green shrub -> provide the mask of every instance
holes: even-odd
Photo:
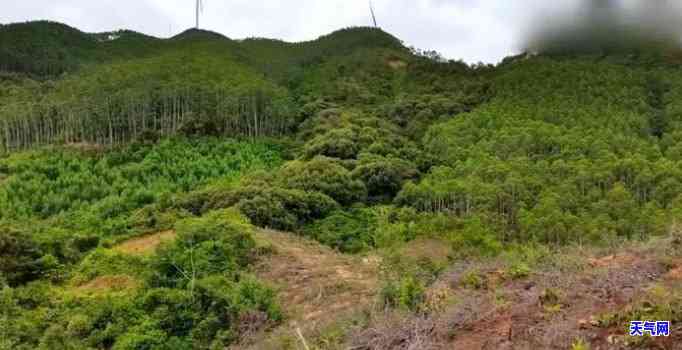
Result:
[[[412,311],[418,311],[423,302],[424,302],[426,289],[422,282],[418,281],[414,276],[408,276],[395,281],[391,281],[385,284],[380,293],[384,305],[388,307],[397,307]]]
[[[485,278],[481,276],[481,274],[477,271],[473,270],[464,274],[461,278],[460,283],[465,287],[473,289],[483,289],[486,285]]]
[[[353,179],[350,172],[336,161],[330,158],[319,156],[309,161],[296,161],[290,162],[283,167],[278,176],[284,187],[289,188],[322,193],[330,197],[343,205],[348,205],[357,202],[361,202],[365,200],[367,192],[362,182]]]
[[[450,237],[454,251],[465,255],[470,254],[486,256],[497,256],[502,250],[502,245],[496,237],[491,227],[478,217],[471,217],[464,221],[462,229],[458,231]]]
[[[590,350],[591,348],[589,344],[583,339],[581,338],[574,341],[571,346],[571,350]]]
[[[74,271],[74,281],[78,283],[91,280],[99,276],[120,274],[122,272],[132,275],[136,275],[140,276],[144,273],[147,263],[143,258],[103,248],[98,248],[87,255],[78,265]]]
[[[527,264],[519,262],[521,263],[516,263],[511,266],[507,269],[506,274],[513,279],[521,279],[529,276],[531,272],[530,268]]]
[[[321,193],[277,188],[256,188],[250,187],[238,190],[234,195],[238,199],[237,204],[238,208],[254,225],[284,230],[293,230],[300,227],[313,220],[323,218],[339,206],[331,197]]]
[[[320,155],[334,158],[345,159],[355,159],[363,147],[358,130],[351,128],[343,128],[341,129],[334,129],[317,136],[306,143],[303,152],[306,159],[311,159],[316,156]]]
[[[90,278],[97,275],[126,272],[149,277],[148,283],[127,294],[107,294],[82,297],[77,294],[65,294],[66,298],[52,298],[52,286],[47,283],[33,283],[12,292],[6,304],[3,297],[6,289],[0,292],[0,304],[7,313],[19,307],[30,312],[11,316],[25,328],[12,328],[12,339],[39,339],[42,347],[61,348],[160,349],[164,350],[224,348],[240,338],[240,327],[259,329],[275,324],[283,318],[275,299],[274,291],[243,272],[251,262],[256,247],[251,235],[252,227],[235,208],[208,213],[205,217],[186,219],[176,224],[177,239],[163,245],[155,256],[148,259],[138,258],[99,248],[89,254],[78,267],[76,278]],[[49,318],[41,316],[48,307],[52,311]],[[27,334],[28,330],[35,329],[40,335]]]
[[[233,209],[211,212],[203,217],[183,220],[176,224],[177,238],[171,243],[160,248],[152,262],[154,273],[151,280],[153,286],[184,287],[204,277],[216,274],[234,275],[242,268],[249,264],[255,244],[251,234],[251,228],[240,214]]]
[[[401,189],[404,182],[417,176],[418,172],[415,166],[409,162],[399,158],[391,158],[369,154],[363,154],[357,166],[352,172],[353,178],[361,180],[366,185],[370,198],[377,200],[392,200]]]
[[[265,324],[251,325],[257,328],[276,323],[280,321],[282,317],[281,311],[275,301],[275,293],[250,276],[240,276],[238,281],[218,275],[213,275],[197,280],[194,289],[152,289],[145,294],[141,301],[141,306],[148,314],[153,316],[156,323],[156,328],[164,330],[168,336],[191,340],[195,348],[207,348],[215,346],[225,347],[239,338],[238,327],[245,325],[240,324],[246,315],[252,313],[262,313]]]
[[[119,336],[111,349],[114,350],[125,350],[156,349],[167,349],[166,345],[167,341],[167,333],[160,329],[156,323],[150,320],[148,320],[132,327],[125,333]]]
[[[374,246],[374,233],[376,225],[376,220],[372,212],[368,209],[353,209],[346,211],[336,210],[323,219],[314,222],[304,229],[304,233],[322,243],[344,252],[351,253],[358,253]]]
[[[416,238],[418,234],[419,227],[415,213],[409,209],[405,208],[397,208],[383,206],[385,207],[373,207],[373,214],[376,219],[376,228],[374,231],[374,245],[378,248],[387,248],[394,247],[398,245],[412,240]]]
[[[427,287],[434,283],[442,271],[444,266],[436,263],[427,257],[415,258],[401,254],[400,250],[390,249],[383,258],[380,267],[380,275],[383,285],[380,293],[381,301],[386,307],[397,307],[412,311],[419,311],[425,299]]]
[[[27,234],[18,231],[10,227],[4,226],[0,226],[0,273],[10,285],[19,285],[41,277],[48,267],[45,265],[46,261],[42,258],[44,253],[38,246],[36,242]]]
[[[281,321],[283,315],[275,300],[275,294],[273,290],[265,286],[253,277],[246,275],[241,275],[238,282],[232,282],[224,277],[215,275],[204,279],[197,283],[197,292],[199,295],[199,300],[205,299],[211,302],[202,302],[206,312],[213,311],[216,315],[221,316],[221,307],[224,312],[233,314],[231,321],[237,320],[235,316],[244,314],[250,312],[262,312],[267,315],[267,319],[273,322]]]

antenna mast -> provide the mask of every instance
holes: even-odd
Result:
[[[377,24],[376,18],[373,6],[372,0],[369,0],[369,4],[371,16],[373,21],[374,27],[378,27]]]

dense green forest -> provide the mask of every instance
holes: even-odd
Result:
[[[309,42],[293,43],[256,38],[237,41],[208,31],[189,30],[166,41],[130,31],[90,34],[55,22],[0,25],[0,349],[219,349],[240,341],[247,327],[272,328],[284,320],[273,289],[253,275],[254,264],[263,252],[251,234],[260,227],[292,232],[348,254],[390,250],[421,237],[439,238],[457,260],[496,255],[526,246],[552,248],[572,244],[614,245],[627,240],[644,240],[667,234],[682,220],[682,74],[676,52],[623,52],[583,55],[519,55],[496,65],[470,65],[406,47],[396,38],[376,28],[349,28]],[[437,267],[422,267],[410,273],[396,273],[386,280],[381,298],[386,306],[416,311]],[[149,256],[130,256],[112,249],[131,237],[172,229],[177,237]],[[94,295],[80,293],[78,287],[103,277],[124,273],[134,288]]]

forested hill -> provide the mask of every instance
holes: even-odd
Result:
[[[561,271],[586,265],[553,260],[557,252],[572,245],[613,248],[650,238],[665,246],[667,262],[658,261],[656,271],[679,266],[682,237],[682,72],[679,53],[650,47],[620,51],[523,54],[494,66],[447,60],[433,52],[410,49],[388,33],[376,28],[347,28],[308,42],[290,43],[268,39],[233,40],[218,33],[192,29],[166,40],[129,31],[89,34],[58,23],[36,22],[0,26],[0,329],[4,330],[0,348],[195,349],[224,348],[259,336],[298,315],[283,315],[275,291],[252,275],[295,277],[286,292],[302,294],[284,302],[324,304],[328,292],[344,307],[357,307],[352,291],[382,286],[361,296],[377,295],[379,312],[327,337],[317,332],[320,348],[390,349],[367,344],[408,344],[413,332],[366,331],[364,340],[352,333],[384,318],[386,310],[398,309],[397,317],[415,317],[420,321],[386,329],[409,329],[442,310],[439,305],[453,299],[430,287],[482,292],[467,308],[492,295],[486,286],[526,278],[542,266]],[[278,252],[253,240],[255,227],[287,231],[346,254],[368,254],[367,263],[382,270],[370,283],[349,289],[346,281],[322,291],[304,272],[287,270],[266,271],[262,260]],[[590,319],[589,314],[566,318],[563,313],[573,303],[552,291],[532,287],[530,302],[544,318]],[[609,316],[608,321],[650,319],[680,322],[678,306],[658,304],[644,314]],[[435,283],[453,260],[465,264],[451,270],[457,282]],[[566,349],[571,342],[535,345],[529,348]],[[318,264],[321,252],[312,258],[300,255],[306,269]],[[479,260],[506,260],[502,274],[497,263],[476,267]],[[309,244],[297,244],[288,251],[304,255]],[[449,320],[443,347],[453,339]],[[316,315],[337,315],[337,309],[312,312]],[[677,288],[668,294],[679,303],[682,299]],[[420,252],[401,254],[414,243]],[[355,279],[350,271],[339,278]]]
[[[356,28],[341,30],[313,41],[293,44],[278,41],[259,39],[235,41],[218,34],[199,30],[188,30],[168,40],[161,40],[130,31],[94,34],[87,34],[62,24],[50,22],[32,22],[0,26],[0,70],[4,71],[0,111],[2,148],[10,150],[58,141],[65,142],[83,141],[107,144],[120,144],[136,138],[143,130],[163,134],[176,133],[187,118],[220,120],[214,132],[235,135],[278,135],[294,128],[293,102],[300,102],[302,98],[315,98],[308,92],[318,90],[341,74],[362,76],[371,72],[353,67],[353,58],[372,57],[361,64],[366,65],[393,57],[399,61],[410,54],[397,39],[378,29]],[[323,64],[339,57],[347,67],[333,71]]]
[[[354,28],[338,31],[309,42],[295,43],[264,39],[248,39],[241,41],[234,41],[221,34],[203,30],[189,29],[168,39],[161,39],[128,30],[102,33],[86,33],[61,23],[44,21],[0,25],[0,70],[26,73],[38,78],[55,77],[62,73],[74,71],[86,64],[111,62],[123,58],[141,57],[179,48],[198,41],[219,43],[230,51],[231,55],[240,55],[245,60],[257,59],[268,62],[286,59],[291,63],[302,61],[319,59],[323,57],[347,54],[359,48],[377,48],[381,47],[399,50],[405,50],[399,40],[380,30],[372,28]]]

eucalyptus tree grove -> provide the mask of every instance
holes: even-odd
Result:
[[[234,93],[222,90],[205,90],[188,87],[179,89],[150,91],[142,94],[135,92],[123,91],[109,95],[57,101],[42,101],[38,103],[23,102],[0,105],[0,146],[3,151],[8,151],[55,143],[90,143],[110,146],[123,144],[140,138],[151,132],[160,136],[169,136],[183,133],[253,137],[282,135],[292,128],[291,107],[287,99],[261,90]]]

